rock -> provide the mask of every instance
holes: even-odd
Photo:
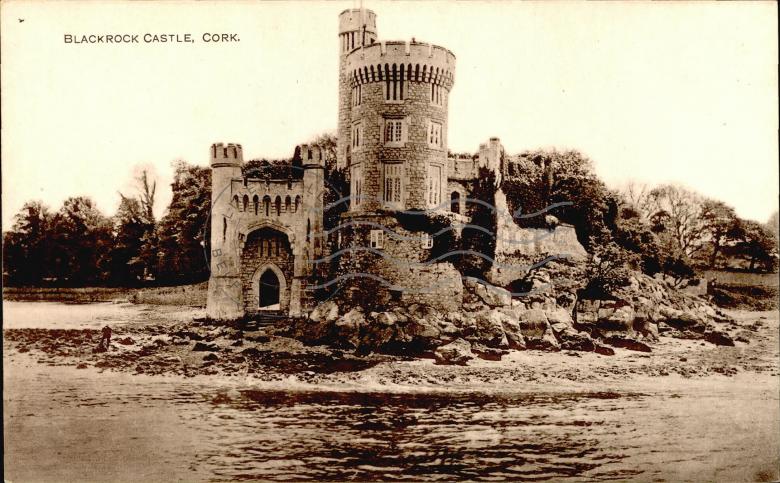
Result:
[[[438,347],[434,352],[434,356],[437,364],[450,365],[465,365],[470,360],[474,358],[474,355],[471,350],[471,345],[465,339],[456,339],[456,340],[445,345]]]
[[[527,349],[532,350],[538,350],[551,352],[560,350],[560,345],[557,340],[550,332],[544,334],[541,338],[526,338],[526,345]]]
[[[696,332],[705,332],[708,326],[706,318],[699,312],[686,312],[678,311],[674,317],[667,318],[666,323],[671,326],[679,330],[690,330]]]
[[[181,338],[187,338],[194,341],[201,341],[205,338],[203,336],[195,332],[183,330],[184,331],[178,331],[172,334],[174,335]]]
[[[643,343],[631,338],[620,337],[616,336],[612,336],[604,339],[604,342],[614,347],[622,348],[634,351],[645,352],[652,352],[652,350],[647,344]]]
[[[258,357],[262,356],[271,352],[271,350],[264,350],[262,351],[256,348],[252,347],[241,350],[241,354],[242,354],[247,357],[251,358],[252,357]]]
[[[550,325],[555,333],[561,332],[568,328],[573,326],[573,321],[570,312],[564,308],[558,307],[559,308],[548,309],[543,312]]]
[[[480,358],[484,360],[499,361],[501,360],[502,356],[507,354],[509,352],[507,350],[495,348],[491,348],[478,343],[472,343],[471,348],[472,352]]]
[[[523,335],[527,338],[542,338],[544,334],[548,329],[550,327],[545,312],[540,309],[532,309],[523,313],[520,322],[520,328]]]
[[[464,288],[474,293],[481,302],[490,307],[494,307],[511,306],[512,299],[511,294],[508,290],[498,287],[493,286],[489,287],[482,283],[469,279],[464,280]]]
[[[215,344],[212,343],[196,342],[192,350],[193,351],[208,351],[212,352],[220,350],[219,349],[219,347]]]
[[[558,334],[558,338],[560,342],[560,346],[562,350],[570,350],[591,352],[595,350],[595,344],[590,336],[586,333],[577,331],[573,329],[569,329]]]
[[[716,330],[712,330],[705,333],[705,340],[713,344],[723,346],[733,346],[735,345],[734,341],[729,334],[722,331]]]
[[[614,351],[612,348],[604,346],[599,344],[595,344],[594,351],[595,352],[601,355],[612,356],[616,353]]]
[[[357,308],[353,308],[335,322],[335,326],[337,341],[344,343],[354,348],[359,347],[361,340],[361,330],[366,324],[365,316],[361,310]]]
[[[323,322],[330,323],[334,322],[338,319],[339,309],[338,305],[333,301],[330,300],[317,305],[309,315],[308,319],[314,323]]]
[[[472,337],[474,341],[482,344],[488,347],[501,348],[505,348],[509,347],[509,343],[505,334],[502,321],[505,316],[502,312],[494,309],[489,311],[479,313],[475,318],[475,331]]]
[[[203,358],[204,361],[214,361],[218,360],[218,356],[217,355],[213,353],[206,354]]]
[[[509,348],[516,350],[525,350],[527,346],[525,337],[523,336],[519,321],[516,320],[502,313],[501,321],[508,344]]]
[[[124,337],[124,338],[118,339],[115,341],[119,344],[124,345],[131,345],[135,344],[135,342],[132,338],[128,337]]]
[[[79,363],[76,367],[76,369],[84,369],[88,368],[88,366],[87,364],[82,362],[83,363]]]

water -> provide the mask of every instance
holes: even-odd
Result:
[[[105,302],[101,303],[77,304],[68,304],[56,302],[3,301],[3,329],[20,328],[77,329],[97,329],[107,324],[141,319],[147,308],[143,306],[124,303]]]
[[[583,392],[517,393],[422,393],[332,392],[293,387],[288,391],[258,388],[248,384],[79,371],[68,367],[51,367],[17,359],[6,360],[4,405],[6,478],[21,481],[110,481],[143,478],[150,481],[321,480],[552,480],[730,481],[759,479],[777,467],[777,395],[759,392],[737,395],[701,387],[688,393]]]

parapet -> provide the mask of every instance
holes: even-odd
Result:
[[[300,147],[300,153],[302,164],[305,166],[310,165],[321,166],[325,166],[324,156],[320,147],[318,146],[310,146],[307,144],[301,144]]]
[[[210,163],[212,167],[229,166],[240,166],[243,162],[243,154],[241,144],[230,143],[226,145],[222,143],[214,143],[211,147],[211,159]]]
[[[450,50],[438,45],[413,41],[408,42],[400,41],[387,41],[357,48],[347,56],[346,69],[352,83],[357,84],[382,81],[402,77],[409,80],[439,84],[451,89],[454,82],[456,57]]]

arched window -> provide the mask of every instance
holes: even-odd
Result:
[[[248,195],[244,195],[243,198],[243,210],[241,211],[246,211],[248,207],[249,199]]]
[[[264,195],[263,201],[265,216],[270,216],[270,207],[271,201],[270,197],[266,195],[265,197]]]
[[[285,212],[289,213],[291,210],[291,200],[290,196],[286,196],[285,201]]]
[[[279,196],[278,195],[275,199],[275,207],[277,216],[281,215],[281,197]]]
[[[307,226],[306,237],[306,241],[309,242],[310,240],[310,236],[311,226],[310,219],[307,219]]]
[[[256,194],[253,198],[254,212],[255,215],[258,215],[259,203],[259,199],[257,195]]]
[[[239,199],[237,195],[234,195],[233,198],[233,203],[236,209],[239,209]]]
[[[451,194],[451,211],[454,213],[460,213],[460,193],[454,190]]]
[[[225,218],[223,215],[223,242],[227,241],[226,240],[227,222],[226,216]]]
[[[298,194],[295,199],[295,207],[294,209],[296,213],[299,209],[301,202],[301,198]]]

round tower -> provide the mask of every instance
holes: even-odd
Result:
[[[445,197],[447,182],[447,167],[448,98],[454,82],[455,70],[455,55],[444,47],[412,41],[375,43],[352,51],[346,58],[347,83],[354,97],[349,114],[349,128],[350,174],[352,188],[351,212],[369,213],[378,210],[445,209],[449,206]]]
[[[392,300],[401,304],[421,303],[447,311],[456,310],[462,297],[462,284],[460,274],[449,260],[438,263],[428,262],[435,250],[446,249],[444,238],[434,239],[435,228],[424,220],[413,222],[399,211],[416,210],[448,211],[450,204],[447,194],[448,164],[447,157],[448,101],[455,77],[455,55],[445,47],[413,41],[370,42],[342,54],[342,107],[339,119],[339,140],[342,144],[343,164],[348,166],[350,182],[350,204],[348,212],[341,215],[350,225],[340,231],[343,243],[337,272],[351,278],[342,283],[341,292],[348,302],[360,305],[368,298],[382,305]]]
[[[350,111],[352,103],[352,97],[351,88],[348,83],[345,67],[347,55],[355,49],[365,45],[372,45],[377,40],[376,15],[373,11],[365,9],[349,9],[341,12],[339,16],[339,43],[340,47],[339,76],[339,99],[337,153],[337,167],[342,168],[347,166],[347,162],[349,141]]]

